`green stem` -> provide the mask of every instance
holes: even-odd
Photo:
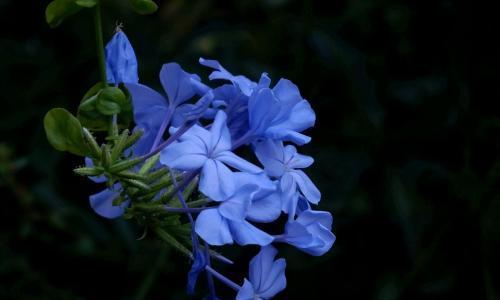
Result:
[[[107,80],[105,60],[104,49],[103,35],[102,30],[101,11],[100,2],[94,6],[94,22],[96,41],[96,46],[98,62],[101,80],[104,87],[107,85]]]

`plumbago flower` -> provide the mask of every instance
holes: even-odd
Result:
[[[236,296],[236,300],[245,300],[270,299],[286,287],[286,278],[284,273],[286,266],[286,261],[282,258],[275,261],[274,259],[278,251],[272,246],[262,247],[260,252],[250,261],[250,265],[249,280],[245,279],[243,285]]]
[[[199,63],[214,70],[209,76],[210,80],[224,81],[221,85],[209,86],[203,83],[198,75],[189,73],[173,62],[162,65],[159,76],[163,92],[158,92],[139,82],[136,58],[132,46],[123,31],[118,30],[106,47],[106,84],[126,90],[130,94],[135,126],[131,135],[125,130],[119,134],[115,115],[109,116],[112,124],[105,144],[98,146],[92,135],[83,130],[87,140],[85,147],[93,149],[85,159],[86,167],[75,170],[78,174],[87,176],[96,183],[108,182],[108,188],[89,197],[91,206],[97,214],[110,219],[122,216],[136,220],[140,225],[149,227],[164,241],[179,250],[193,261],[187,276],[187,291],[193,293],[200,274],[205,273],[210,293],[209,299],[217,299],[213,281],[214,277],[235,290],[237,300],[270,299],[286,287],[285,258],[275,259],[277,251],[272,244],[285,243],[313,256],[323,255],[330,250],[336,238],[332,231],[333,218],[329,212],[317,211],[311,208],[320,203],[321,193],[303,170],[312,165],[314,158],[298,153],[295,145],[302,145],[312,140],[302,132],[315,124],[315,114],[308,101],[302,97],[296,85],[286,79],[280,79],[272,88],[269,76],[264,72],[257,83],[242,75],[233,75],[217,61],[200,58]],[[250,261],[248,277],[241,286],[217,271],[212,264],[212,258],[227,263],[233,263],[210,248],[230,244],[260,246],[260,252]],[[279,235],[274,235],[264,230],[266,222],[280,224],[277,220],[287,220]],[[238,154],[240,149],[248,144],[251,156],[244,158]],[[178,213],[187,215],[188,224],[181,224],[180,219],[171,216]],[[183,242],[186,238],[191,240],[190,250]],[[187,234],[183,228],[190,227]],[[181,240],[175,235],[183,234]]]

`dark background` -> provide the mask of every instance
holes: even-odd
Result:
[[[251,0],[237,1],[160,1],[160,10],[152,16],[135,15],[120,1],[105,1],[104,30],[106,40],[111,37],[116,21],[122,22],[139,58],[141,82],[158,88],[158,73],[163,62],[177,61],[189,72],[199,72],[206,82],[208,71],[196,64],[199,56],[217,59],[234,74],[245,74],[256,81],[264,70],[276,81],[282,76],[296,82],[317,113],[317,125],[308,132],[314,140],[300,151],[314,157],[317,162],[307,171],[324,195],[318,209],[332,211],[337,242],[329,253],[316,259],[289,247],[280,247],[280,255],[287,258],[287,289],[278,299],[498,299],[500,292],[499,256],[500,232],[500,151],[499,77],[498,18],[498,11],[475,1],[334,1]],[[186,299],[184,286],[189,265],[186,259],[166,249],[151,235],[137,242],[143,231],[121,220],[111,221],[100,218],[89,208],[87,197],[100,188],[72,174],[71,169],[83,163],[79,158],[53,150],[46,141],[42,126],[43,114],[55,105],[75,112],[82,94],[98,80],[91,13],[83,12],[53,30],[44,23],[44,10],[49,1],[28,1],[0,0],[0,295],[0,299]],[[216,266],[239,284],[247,272],[247,264],[258,248],[228,247],[221,251],[238,261],[235,267]],[[223,285],[217,286],[224,299],[233,295]]]

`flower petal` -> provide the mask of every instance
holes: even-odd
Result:
[[[254,143],[255,149],[255,153],[259,161],[264,165],[266,173],[273,177],[278,178],[282,176],[285,170],[284,165],[285,160],[284,155],[284,148],[282,142],[269,139],[259,142]]]
[[[200,168],[204,165],[207,160],[206,154],[204,153],[204,149],[200,149],[199,145],[190,141],[183,141],[185,142],[174,143],[170,145],[163,150],[160,155],[160,162],[170,168],[178,170],[187,171],[195,170]]]
[[[250,261],[250,266],[249,277],[252,284],[257,295],[265,299],[269,299],[275,296],[275,295],[286,287],[286,280],[284,272],[286,265],[285,259],[280,259],[273,261],[278,251],[273,247],[271,246],[261,247],[261,251]]]
[[[246,245],[251,244],[264,246],[270,244],[274,239],[272,236],[259,229],[250,223],[246,221],[228,221],[229,227],[234,240],[240,245]]]
[[[127,206],[129,205],[130,201],[126,201],[122,203],[118,206],[114,206],[113,201],[121,194],[118,192],[116,192],[109,189],[106,189],[102,191],[89,197],[90,204],[93,210],[99,215],[106,218],[113,219],[122,216]],[[117,190],[121,187],[119,185],[114,185],[113,189]]]
[[[226,221],[219,213],[215,208],[213,209],[207,209],[201,212],[198,216],[195,223],[195,232],[204,240],[211,245],[216,245],[218,246],[226,244],[232,244],[233,240]]]
[[[203,58],[200,58],[199,61],[202,65],[215,69],[217,71],[213,71],[209,76],[209,79],[212,80],[218,79],[227,80],[231,81],[234,85],[238,86],[243,93],[247,95],[251,94],[252,90],[256,85],[256,83],[241,75],[234,76],[224,68],[222,66],[218,61],[214,60],[207,60]]]
[[[217,113],[214,121],[212,125],[210,130],[211,136],[209,147],[210,151],[213,151],[214,154],[231,149],[231,138],[229,130],[226,124],[227,115],[222,110]]]
[[[286,263],[285,259],[281,258],[273,262],[273,264],[270,273],[267,274],[265,282],[261,286],[259,290],[257,291],[260,296],[265,299],[269,299],[273,297],[278,293],[286,288],[286,283],[287,285],[285,274]]]
[[[219,161],[223,162],[228,165],[241,171],[248,172],[252,174],[256,174],[264,172],[263,171],[263,170],[257,166],[239,157],[233,153],[229,151],[224,151],[222,152],[217,154],[216,159]]]
[[[295,170],[289,172],[293,177],[299,188],[302,193],[308,201],[314,204],[318,204],[321,198],[321,194],[317,187],[314,184],[304,172],[300,170]]]
[[[132,97],[134,120],[137,125],[144,126],[151,129],[160,127],[167,114],[168,106],[164,97],[152,89],[144,85],[140,84],[128,83],[126,86]]]
[[[253,300],[255,299],[254,295],[255,297],[254,289],[252,283],[245,278],[244,281],[244,283],[240,290],[238,292],[236,296],[236,300]]]
[[[137,60],[133,48],[124,32],[120,30],[113,36],[110,42],[106,45],[105,52],[107,81],[112,84],[127,83],[136,83],[139,81],[137,68]]]
[[[237,189],[233,195],[228,199],[220,204],[218,208],[221,215],[226,218],[230,220],[237,221],[244,221],[249,206],[251,202],[252,193],[256,192],[256,187],[254,186],[246,185],[241,188]]]
[[[218,201],[224,201],[234,193],[235,189],[235,183],[233,173],[225,165],[218,161],[212,159],[208,159],[205,163],[202,170],[200,180],[199,186],[199,190],[206,196],[213,200]]]
[[[274,221],[280,216],[281,212],[281,200],[279,192],[275,192],[259,199],[254,199],[249,207],[247,211],[247,220],[265,223]]]
[[[184,102],[188,100],[195,95],[197,90],[193,87],[192,80],[196,78],[193,75],[186,72],[176,63],[168,63],[164,64],[160,72],[160,80],[165,91],[168,97],[169,103],[171,107],[176,107]]]

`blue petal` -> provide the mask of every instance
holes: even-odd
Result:
[[[296,221],[294,222],[289,222],[286,226],[286,241],[301,250],[311,255],[318,256],[322,255],[328,251],[329,251],[336,239],[335,235],[331,232],[332,218],[331,213],[318,211],[307,210],[300,213]],[[312,237],[310,240],[308,236]]]
[[[254,289],[252,283],[245,278],[244,280],[244,284],[243,285],[236,296],[236,300],[255,300],[255,296]]]
[[[286,265],[285,259],[279,259],[274,261],[277,251],[273,246],[268,246],[266,247],[262,247],[260,252],[251,260],[249,276],[251,282],[257,295],[265,299],[269,299],[275,296],[275,295],[286,287],[286,278],[284,273]]]
[[[301,169],[306,168],[310,166],[314,163],[314,159],[312,157],[296,153],[290,160],[288,163],[289,168],[297,169]]]
[[[270,235],[259,229],[250,223],[246,221],[228,221],[229,227],[234,240],[240,245],[246,245],[251,244],[264,246],[268,245],[273,242],[274,238]]]
[[[293,177],[287,172],[280,178],[279,188],[281,195],[281,203],[283,212],[289,214],[289,217],[292,218],[294,217],[299,195],[297,191],[297,186],[295,181]]]
[[[249,206],[251,201],[251,196],[256,190],[256,186],[247,185],[237,189],[233,195],[228,199],[220,204],[218,208],[220,214],[224,217],[229,220],[238,221],[244,221]]]
[[[187,290],[189,294],[193,294],[197,280],[198,277],[201,272],[204,271],[206,264],[206,258],[204,254],[201,250],[197,249],[199,250],[195,252],[194,259],[194,261],[188,274],[188,277]]]
[[[280,194],[277,192],[271,194],[264,197],[258,199],[254,199],[251,204],[247,211],[247,219],[252,221],[261,222],[265,223],[274,221],[280,216],[281,212],[281,203]]]
[[[201,212],[198,216],[195,223],[195,232],[205,241],[211,245],[216,245],[218,246],[226,244],[232,244],[233,240],[226,221],[219,213],[215,208],[213,209],[207,209]]]
[[[318,204],[321,198],[321,194],[317,187],[314,184],[304,172],[300,170],[294,170],[289,172],[293,177],[299,188],[301,192],[305,197],[308,201],[314,204]]]
[[[199,190],[206,196],[213,200],[218,201],[224,201],[234,193],[235,189],[235,185],[233,173],[225,165],[218,161],[212,159],[208,159],[205,163],[202,170],[200,180],[199,186]]]
[[[273,264],[271,271],[267,276],[266,281],[263,283],[258,291],[259,296],[265,299],[269,299],[273,297],[278,293],[286,288],[287,283],[285,275],[286,261],[283,258],[276,260]]]
[[[185,104],[181,105],[175,110],[172,122],[173,126],[179,127],[185,123],[190,121],[194,121],[204,116],[205,113],[211,103],[213,99],[213,92],[209,91],[194,104]]]
[[[169,103],[171,107],[176,107],[181,104],[188,100],[196,94],[197,90],[192,82],[197,77],[193,77],[193,75],[186,72],[176,63],[168,63],[162,66],[160,73],[160,80],[165,91],[168,97]]]
[[[147,86],[139,84],[125,84],[132,97],[134,120],[137,125],[151,129],[159,128],[167,115],[168,109],[167,103],[164,97]]]
[[[233,153],[229,151],[223,151],[225,152],[218,153],[215,159],[224,163],[232,167],[241,171],[248,172],[252,174],[256,174],[261,173],[264,171],[255,165],[237,156]]]
[[[106,45],[105,52],[107,81],[112,84],[125,83],[136,83],[139,81],[137,67],[137,60],[133,49],[129,41],[124,32],[120,30],[113,37],[110,42]]]
[[[264,165],[266,173],[273,177],[278,178],[282,176],[285,170],[284,161],[285,163],[284,153],[284,149],[282,141],[275,141],[270,139],[266,139],[266,140],[259,142],[254,143],[255,147],[255,153],[259,161]]]
[[[127,206],[129,205],[130,201],[126,201],[122,203],[118,206],[114,206],[113,202],[121,193],[117,192],[107,189],[100,192],[89,197],[90,204],[92,208],[95,212],[101,216],[106,218],[113,219],[122,216]],[[114,191],[121,188],[118,184],[113,187]]]
[[[248,103],[249,117],[249,123],[250,129],[254,134],[259,136],[265,133],[266,130],[270,127],[276,116],[280,110],[280,104],[278,100],[269,88],[265,88],[255,92],[251,96]]]
[[[227,80],[231,81],[234,85],[238,86],[243,93],[247,95],[250,95],[253,89],[256,85],[256,83],[241,75],[235,76],[222,67],[218,61],[214,60],[207,60],[203,58],[199,59],[200,64],[212,68],[216,70],[210,74],[209,79],[212,80],[218,79]]]
[[[226,124],[227,115],[223,111],[219,111],[216,116],[210,130],[211,136],[209,148],[214,154],[231,149],[231,138],[229,130]]]
[[[135,156],[140,156],[149,153],[152,147],[158,131],[158,129],[154,129],[152,130],[146,127],[144,126],[146,125],[140,126],[139,125],[134,128],[134,131],[138,130],[142,130],[144,132],[143,133],[140,139],[130,148],[133,152]],[[161,143],[163,139],[160,139]]]
[[[266,130],[266,135],[271,138],[291,141],[300,145],[310,142],[310,138],[300,133],[302,131],[313,126],[315,122],[315,114],[310,105],[306,100],[302,100],[293,107],[288,113],[287,119],[282,121],[283,122],[275,123]]]
[[[289,221],[285,226],[285,231],[286,239],[285,237],[286,242],[298,248],[305,248],[309,246],[313,241],[313,237],[311,233],[307,229],[304,225],[296,221]]]
[[[187,171],[196,170],[202,167],[208,159],[205,152],[205,149],[200,147],[199,145],[189,140],[172,144],[161,151],[160,158],[160,162],[170,168],[183,171]]]

